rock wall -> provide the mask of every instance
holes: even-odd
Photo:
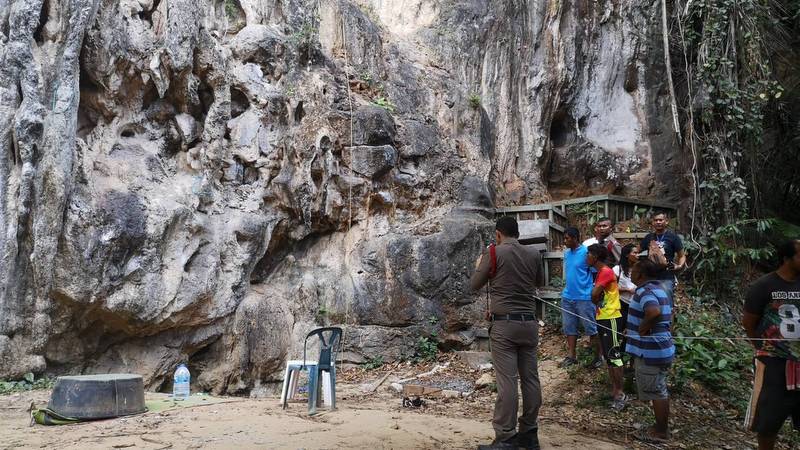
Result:
[[[301,353],[304,334],[320,324],[345,325],[345,360],[357,363],[378,355],[391,359],[412,355],[419,337],[435,334],[443,348],[469,347],[483,311],[482,297],[466,290],[474,259],[491,234],[492,206],[601,192],[664,197],[677,195],[670,182],[680,158],[671,150],[670,117],[664,86],[657,2],[576,1],[405,0],[401,1],[197,0],[0,0],[0,378],[16,378],[27,372],[46,373],[129,371],[143,374],[148,388],[164,388],[177,361],[188,361],[199,388],[222,392],[256,392],[282,377],[282,362]]]

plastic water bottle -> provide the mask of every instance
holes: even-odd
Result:
[[[186,365],[180,364],[174,373],[173,396],[173,400],[185,400],[189,398],[190,392],[190,373]]]

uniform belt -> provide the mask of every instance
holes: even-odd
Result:
[[[536,320],[535,315],[526,313],[519,313],[515,314],[491,314],[490,319],[493,321],[503,320],[522,321],[532,321]]]

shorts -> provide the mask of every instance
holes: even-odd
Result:
[[[622,331],[624,328],[622,317],[611,319],[603,319],[597,320],[597,329],[604,357],[609,367],[623,367],[622,354]]]
[[[800,431],[800,391],[787,391],[786,386],[786,360],[781,358],[762,357],[755,360],[755,374],[753,390],[745,419],[745,427],[749,430],[767,436],[774,436],[780,431],[787,418],[791,417],[795,429]]]
[[[668,399],[667,381],[667,375],[669,371],[669,366],[646,365],[644,358],[638,357],[634,357],[635,376],[639,400],[644,401]]]
[[[566,336],[579,336],[578,327],[580,322],[586,335],[593,336],[597,334],[597,329],[595,319],[596,312],[594,304],[590,300],[580,301],[571,300],[563,298],[561,303],[563,308],[562,315],[563,331]]]

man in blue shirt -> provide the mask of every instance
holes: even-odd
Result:
[[[637,288],[629,306],[626,330],[626,352],[633,356],[639,400],[652,402],[656,423],[642,432],[639,438],[649,442],[664,442],[671,438],[668,425],[669,411],[669,399],[666,380],[675,352],[671,331],[672,321],[672,302],[660,279],[662,268],[649,259],[641,259],[631,270],[631,279]]]
[[[591,300],[593,282],[586,256],[587,248],[580,244],[580,233],[575,227],[569,227],[564,231],[565,248],[563,254],[564,268],[563,272],[565,284],[562,294],[562,315],[563,331],[567,338],[568,354],[560,364],[561,368],[577,364],[576,346],[579,333],[578,327],[580,322],[586,335],[590,336],[595,348],[596,356],[590,365],[595,368],[601,365],[599,342],[596,337],[597,333],[595,318],[595,307]]]

